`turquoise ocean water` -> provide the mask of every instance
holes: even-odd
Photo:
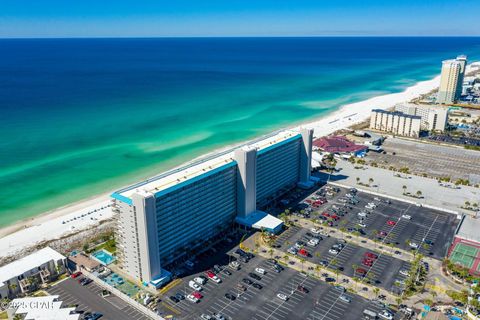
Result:
[[[204,153],[284,127],[318,118],[338,109],[343,104],[364,100],[377,95],[401,91],[419,81],[430,79],[439,73],[442,60],[463,53],[469,55],[470,60],[480,60],[480,38],[344,38],[335,38],[100,39],[78,39],[0,40],[0,227],[25,218],[120,187],[190,160]]]

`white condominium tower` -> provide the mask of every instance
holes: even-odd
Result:
[[[310,176],[313,130],[303,129],[298,131],[292,130],[277,132],[230,150],[203,159],[118,191],[112,194],[113,210],[117,213],[118,221],[117,232],[119,260],[123,269],[131,276],[149,285],[157,287],[161,286],[168,271],[167,265],[190,256],[200,248],[204,248],[206,242],[222,233],[226,233],[235,223],[272,232],[280,231],[283,221],[259,210],[275,199],[296,186],[307,187],[314,185]]]
[[[442,66],[440,83],[439,90],[437,98],[437,102],[441,104],[451,104],[460,98],[465,70],[466,68],[467,60],[466,56],[462,55],[457,57],[456,59],[446,60],[442,62]]]

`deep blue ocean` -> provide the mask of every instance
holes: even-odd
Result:
[[[119,187],[154,174],[217,148],[257,136],[277,129],[320,117],[338,109],[341,105],[370,98],[377,95],[401,91],[419,81],[430,79],[440,72],[441,60],[467,53],[469,60],[480,60],[480,38],[370,38],[327,37],[323,38],[167,38],[145,39],[50,39],[0,40],[0,226]]]

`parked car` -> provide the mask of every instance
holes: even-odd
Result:
[[[189,283],[189,287],[195,290],[200,291],[202,290],[202,287],[196,282],[192,280],[190,280]]]
[[[392,220],[388,220],[387,223],[387,225],[391,226],[395,226],[396,224],[396,222]]]
[[[232,261],[229,263],[229,267],[235,270],[238,270],[240,266],[240,265],[241,264],[236,261]]]
[[[78,271],[80,272],[76,272],[71,275],[71,278],[75,279],[76,278],[80,277],[82,274],[82,272]]]
[[[401,217],[408,220],[411,220],[412,217],[409,215],[405,214],[404,213]]]
[[[168,297],[171,299],[169,300],[171,300],[175,303],[181,302],[180,301],[177,297],[173,296]]]
[[[277,296],[278,298],[284,301],[287,301],[288,300],[288,296],[282,293],[278,293]]]
[[[237,298],[233,295],[229,293],[227,293],[225,294],[225,298],[226,298],[232,301],[236,299]]]
[[[253,287],[260,290],[261,289],[263,288],[262,285],[259,284],[259,283],[255,283],[251,286]]]
[[[381,318],[388,320],[393,320],[393,315],[390,311],[386,310],[383,310],[377,315]]]
[[[372,259],[376,259],[379,257],[375,254],[370,252],[366,252],[364,255],[364,256],[369,258]]]
[[[239,283],[238,283],[236,287],[239,291],[246,291],[247,289],[245,286]]]
[[[197,284],[202,285],[204,285],[206,283],[206,279],[202,277],[196,277],[193,279]]]
[[[324,280],[328,283],[331,283],[336,281],[334,278],[328,277]]]
[[[188,294],[190,295],[187,295],[186,299],[187,297],[187,301],[188,300],[194,303],[199,303],[197,302],[201,301],[192,294]]]
[[[344,302],[349,303],[351,302],[351,298],[347,296],[342,294],[342,295],[339,296],[339,299]]]
[[[254,273],[249,273],[249,276],[254,279],[260,281],[261,279],[261,277]]]
[[[304,293],[308,293],[309,291],[308,289],[301,285],[298,285],[297,288],[297,290]]]
[[[256,269],[255,267],[255,272],[259,273],[259,274],[263,275],[267,272],[262,268],[257,267]]]

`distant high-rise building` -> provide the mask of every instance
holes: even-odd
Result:
[[[442,62],[441,78],[439,90],[437,98],[437,102],[441,104],[449,104],[453,103],[460,98],[462,88],[463,80],[467,62],[467,57],[462,55],[457,57],[456,59],[446,60]]]

